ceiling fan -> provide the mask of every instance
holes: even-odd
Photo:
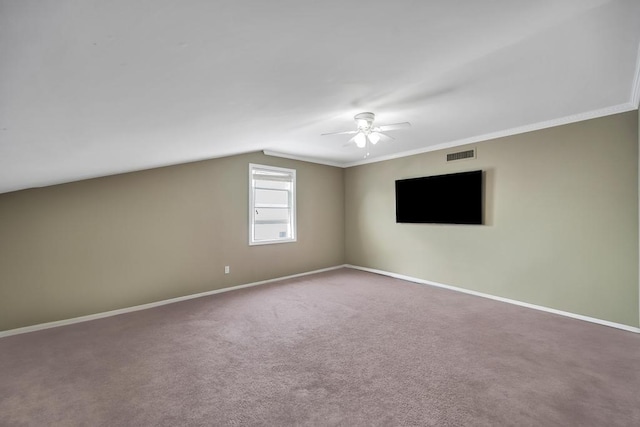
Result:
[[[367,148],[370,144],[374,145],[381,141],[393,141],[393,138],[383,133],[384,132],[410,127],[410,123],[406,122],[374,126],[375,114],[370,112],[363,112],[353,116],[357,126],[356,130],[325,133],[321,136],[332,135],[355,135],[348,141],[347,145],[354,142],[358,148]],[[365,158],[369,155],[368,148]]]

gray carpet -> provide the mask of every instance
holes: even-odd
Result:
[[[59,426],[297,425],[528,426],[640,426],[640,335],[450,291],[353,270],[344,269],[242,290],[235,291],[99,320],[0,339],[0,425]]]

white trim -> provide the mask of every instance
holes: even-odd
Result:
[[[342,164],[345,168],[411,156],[428,152],[440,150],[500,138],[568,124],[635,110],[638,107],[631,104],[633,103],[625,103],[601,109],[536,123],[476,136],[429,146],[418,149],[377,157],[372,157],[362,160]]]
[[[297,203],[296,186],[296,170],[292,169],[259,164],[249,163],[249,209],[248,214],[249,224],[248,228],[249,234],[249,246],[269,245],[273,244],[297,242],[297,212],[296,207]],[[268,170],[287,174],[292,177],[291,184],[291,189],[289,192],[289,200],[291,208],[290,221],[291,235],[292,237],[284,239],[268,240],[254,241],[254,212],[256,209],[254,206],[254,182],[253,173],[254,169]]]
[[[345,267],[387,276],[416,283],[428,285],[447,289],[511,304],[550,313],[585,321],[628,331],[636,333],[640,333],[640,328],[633,327],[628,325],[617,323],[573,313],[537,305],[492,295],[484,293],[435,282],[412,277],[390,272],[347,264],[346,263]]]
[[[630,104],[635,108],[639,108],[640,104],[640,45],[639,45],[637,57],[634,77],[632,89],[631,93],[631,97]]]
[[[309,157],[294,155],[296,154],[290,154],[272,151],[270,150],[263,150],[263,154],[269,156],[290,159],[324,165],[343,168],[344,164],[343,163],[326,160]]]
[[[330,267],[251,283],[213,290],[155,302],[68,319],[33,325],[4,331],[0,331],[0,338],[47,329],[95,320],[118,315],[152,308],[183,301],[213,295],[275,282],[344,268],[349,268],[373,273],[408,281],[437,287],[525,307],[602,325],[637,333],[640,333],[640,328],[558,310],[470,290],[390,272],[347,264]]]
[[[345,264],[302,273],[245,284],[198,293],[151,303],[145,304],[104,312],[68,319],[23,327],[4,331],[0,331],[0,338],[52,328],[104,318],[147,309],[183,301],[212,295],[270,283],[334,270],[346,267]]]

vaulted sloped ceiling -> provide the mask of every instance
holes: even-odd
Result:
[[[353,115],[367,110],[375,113],[379,122],[411,121],[413,127],[393,133],[396,142],[375,145],[367,162],[638,108],[638,49],[640,42],[640,0],[606,0],[386,1],[226,0],[212,1],[138,0],[132,1],[0,0],[0,193],[15,190],[252,151],[263,150],[344,166],[363,161],[363,150],[343,146],[349,136],[319,136],[323,133],[354,128]]]

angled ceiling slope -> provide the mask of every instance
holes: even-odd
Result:
[[[632,0],[457,1],[397,2],[344,1],[304,2],[290,0],[226,2],[151,0],[126,1],[0,0],[0,183],[0,192],[10,191],[259,150],[339,166],[362,164],[362,150],[344,147],[344,138],[319,135],[352,126],[355,113],[372,110],[381,123],[412,122],[411,128],[394,132],[395,143],[377,144],[366,161],[376,161],[636,109],[639,99],[640,2]]]

